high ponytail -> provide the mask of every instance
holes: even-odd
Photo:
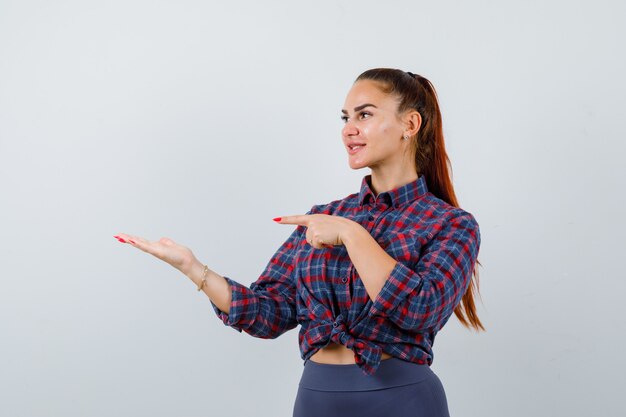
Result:
[[[437,96],[435,89],[431,82],[422,76],[397,69],[385,68],[376,68],[365,71],[356,78],[355,82],[362,80],[369,80],[377,82],[384,93],[396,96],[400,99],[398,114],[403,114],[406,110],[416,109],[422,117],[422,123],[418,132],[412,143],[415,154],[415,165],[418,176],[424,174],[428,189],[435,196],[455,207],[460,207],[455,194],[451,178],[452,174],[452,168],[445,147],[442,124],[442,119]],[[478,268],[474,267],[473,276],[460,304],[455,308],[454,313],[465,327],[486,331],[478,317],[474,301],[474,294],[479,295],[479,281]],[[476,264],[482,266],[477,259]]]

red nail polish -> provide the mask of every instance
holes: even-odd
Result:
[[[119,241],[123,243],[127,243],[126,242],[124,239],[120,238],[118,238],[118,242]]]
[[[277,217],[272,220],[279,222],[281,219],[281,217]]]

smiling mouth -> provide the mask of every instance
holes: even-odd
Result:
[[[355,154],[367,145],[356,145],[354,146],[349,146],[348,149],[348,153],[351,155]]]

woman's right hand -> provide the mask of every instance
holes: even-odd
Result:
[[[136,247],[145,252],[150,254],[163,261],[166,262],[186,275],[196,259],[194,255],[190,249],[173,241],[167,237],[163,237],[157,241],[150,241],[137,236],[121,233],[113,236],[123,243],[128,243]]]

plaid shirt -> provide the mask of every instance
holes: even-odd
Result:
[[[306,227],[299,224],[270,260],[259,278],[247,287],[225,276],[232,290],[232,301],[228,315],[211,302],[213,309],[225,325],[259,338],[275,338],[300,324],[299,340],[301,356],[305,363],[317,351],[332,342],[344,345],[355,352],[355,362],[367,376],[375,373],[383,352],[401,359],[430,366],[433,360],[432,348],[436,334],[449,319],[469,285],[480,245],[479,226],[472,214],[445,202],[428,191],[424,174],[414,181],[375,196],[371,188],[371,175],[365,175],[359,192],[327,204],[315,205],[306,214],[319,213],[346,217],[360,224],[397,262],[375,300],[371,300],[344,246],[315,249],[305,239]]]

